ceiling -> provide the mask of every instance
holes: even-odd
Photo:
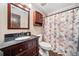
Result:
[[[67,7],[76,3],[43,3],[45,4],[41,3],[32,3],[32,5],[36,8],[40,10],[46,15],[47,15],[56,10],[63,9],[61,8]]]

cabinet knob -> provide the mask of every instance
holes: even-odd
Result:
[[[35,53],[34,51],[33,54]]]
[[[22,49],[19,49],[19,51],[22,51]]]

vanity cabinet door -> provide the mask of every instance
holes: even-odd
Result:
[[[43,19],[43,15],[39,12],[38,11],[34,11],[33,14],[33,22],[34,26],[42,26]]]
[[[35,40],[29,41],[28,44],[28,52],[29,50],[28,55],[30,56],[34,56],[38,55],[38,40],[36,38]]]
[[[22,44],[18,44],[15,48],[15,50],[16,54],[20,53],[25,50],[25,46],[24,43],[20,43]]]
[[[24,41],[23,43],[20,43],[16,45],[15,44],[12,50],[13,52],[12,51],[13,55],[17,55],[21,53],[27,49],[27,45]]]
[[[4,57],[5,56],[11,56],[11,47],[7,47],[9,48],[2,49]]]
[[[36,38],[35,40],[31,40],[30,42],[30,39],[27,43],[28,45],[28,49],[33,49],[33,48],[38,46]]]

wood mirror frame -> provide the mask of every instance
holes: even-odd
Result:
[[[30,11],[27,11],[31,9],[29,9],[27,10],[18,6],[17,3],[8,3],[8,25],[7,23],[8,27],[7,25],[8,29],[29,29],[30,26],[29,26],[30,24]],[[19,8],[27,12],[28,12],[28,26],[27,24],[28,27],[26,28],[19,28],[21,27],[17,28],[12,28],[11,25],[11,5],[15,5],[14,6]]]

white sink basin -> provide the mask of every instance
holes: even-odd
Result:
[[[51,45],[49,43],[45,42],[40,42],[39,44],[41,48],[47,50],[51,50]]]
[[[32,37],[30,36],[26,36],[22,37],[19,37],[14,40],[22,40],[27,39]]]

